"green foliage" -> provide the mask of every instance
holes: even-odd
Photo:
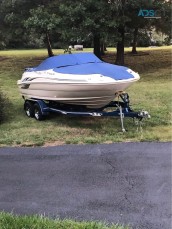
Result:
[[[40,47],[45,46],[44,41],[45,34],[46,30],[51,35],[51,39],[56,45],[58,47],[60,43],[64,46],[72,43],[76,45],[76,42],[87,44],[92,42],[94,35],[99,34],[102,42],[113,46],[122,38],[118,30],[121,27],[125,27],[126,39],[128,44],[132,42],[134,28],[143,29],[150,29],[152,25],[159,31],[161,31],[168,36],[170,41],[171,34],[170,30],[171,18],[171,6],[170,1],[160,0],[153,1],[145,0],[140,1],[132,0],[110,0],[87,0],[83,1],[77,0],[57,0],[17,0],[13,1],[9,0],[0,0],[0,49],[23,47]],[[162,12],[161,19],[155,20],[138,17],[138,12],[140,8],[145,9],[156,9]]]
[[[164,40],[164,44],[167,45],[172,45],[172,39],[170,37],[166,37]]]
[[[69,41],[71,38],[76,41],[79,40],[83,40],[88,39],[88,41],[90,36],[93,40],[93,37],[96,34],[101,34],[102,37],[106,36],[110,30],[115,25],[113,19],[112,21],[113,15],[113,10],[110,10],[109,5],[106,1],[91,0],[81,1],[78,0],[74,1],[68,0],[60,4],[59,9],[59,14],[61,17],[61,29],[62,37],[67,40]]]
[[[125,227],[118,224],[106,225],[108,224],[97,222],[85,222],[87,221],[80,222],[76,222],[78,221],[63,219],[65,220],[56,219],[54,220],[47,217],[40,215],[26,216],[19,216],[8,213],[1,212],[0,215],[0,228],[9,229],[129,229],[129,227]]]
[[[8,111],[9,109],[8,105],[9,107],[9,102],[6,96],[0,91],[0,124],[9,117],[7,117],[9,113]]]
[[[23,47],[28,41],[27,31],[26,30],[23,23],[25,19],[29,16],[29,10],[32,8],[36,7],[39,1],[40,0],[31,1],[33,0],[17,0],[13,1],[9,0],[1,0],[0,3],[0,43],[4,42],[5,46],[9,48]]]
[[[140,30],[138,34],[138,38],[137,45],[139,47],[146,47],[150,46],[151,42],[150,44],[150,38],[147,33],[143,30]]]
[[[161,32],[167,35],[167,36],[170,40],[172,38],[171,31],[171,26],[172,20],[171,13],[172,7],[171,0],[162,1],[155,1],[155,5],[157,10],[158,10],[158,16],[162,17],[158,20],[154,20],[152,23],[152,26],[156,26],[155,27],[158,32]]]
[[[45,6],[39,6],[35,9],[31,9],[30,12],[30,17],[26,20],[24,24],[25,24],[26,28],[31,28],[35,29],[35,32],[40,33],[45,33],[47,31],[51,31],[57,27],[58,27],[60,21],[56,14],[49,12]]]
[[[0,41],[0,50],[4,50],[6,47],[6,43],[4,41]]]

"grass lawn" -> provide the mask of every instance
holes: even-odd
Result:
[[[46,120],[39,122],[34,119],[27,118],[23,110],[23,100],[19,93],[16,82],[20,79],[25,67],[35,66],[48,56],[46,50],[24,50],[0,51],[0,83],[1,89],[9,99],[10,104],[7,108],[9,113],[9,117],[7,121],[0,125],[0,146],[5,146],[9,145],[18,146],[34,146],[66,144],[99,143],[106,143],[128,141],[171,141],[171,119],[170,115],[171,111],[171,98],[172,94],[171,85],[171,46],[167,47],[149,48],[139,48],[139,56],[133,56],[128,53],[132,49],[126,48],[125,65],[140,73],[141,79],[127,90],[130,96],[131,103],[134,110],[140,110],[143,108],[151,113],[151,119],[145,121],[143,128],[143,132],[137,132],[132,119],[124,119],[125,126],[128,131],[125,133],[121,133],[120,121],[119,118],[105,118],[99,117],[87,118],[69,117],[52,115]],[[115,49],[109,48],[103,60],[114,63],[115,58]],[[63,50],[55,50],[54,54],[63,53]],[[83,51],[91,51],[91,49],[86,49]]]
[[[0,215],[0,228],[3,229],[129,229],[129,227],[126,227],[118,225],[113,225],[109,226],[105,224],[96,222],[78,222],[71,220],[60,220],[58,219],[54,220],[41,216],[16,216],[12,214],[1,212]]]

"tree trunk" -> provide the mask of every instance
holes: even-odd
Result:
[[[137,49],[136,51],[137,43],[138,29],[139,28],[135,28],[133,35],[134,35],[133,40],[132,53],[133,54],[137,54]]]
[[[101,58],[100,45],[100,36],[101,35],[98,34],[94,35],[94,54],[99,58]]]
[[[105,43],[103,41],[100,46],[100,50],[101,56],[105,55]]]
[[[46,42],[47,46],[48,56],[50,57],[54,56],[52,49],[49,35],[48,30],[46,33]]]
[[[124,65],[124,44],[125,34],[124,27],[123,27],[118,30],[120,34],[121,38],[121,39],[122,40],[118,41],[117,46],[117,51],[115,64],[120,65]]]
[[[104,52],[107,51],[106,44],[105,42],[104,45]]]

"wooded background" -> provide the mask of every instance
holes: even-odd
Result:
[[[132,46],[132,53],[137,53],[136,46],[148,46],[152,44],[157,45],[170,44],[171,36],[171,0],[33,0],[0,0],[0,49],[39,48],[47,47],[49,57],[53,55],[52,48],[66,48],[70,45],[81,44],[85,47],[93,47],[96,55],[101,58],[107,46],[117,47],[116,64],[124,65],[124,46]],[[142,16],[138,16],[140,9],[153,10],[158,13],[159,19],[151,18],[145,18]],[[151,35],[156,32],[161,32],[162,39],[154,40]]]

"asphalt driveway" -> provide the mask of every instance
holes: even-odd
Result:
[[[0,210],[22,214],[44,214],[51,217],[72,218],[80,220],[98,220],[117,223],[130,224],[135,228],[146,229],[171,229],[171,143],[145,143],[120,143],[105,145],[71,145],[43,148],[0,148]]]

